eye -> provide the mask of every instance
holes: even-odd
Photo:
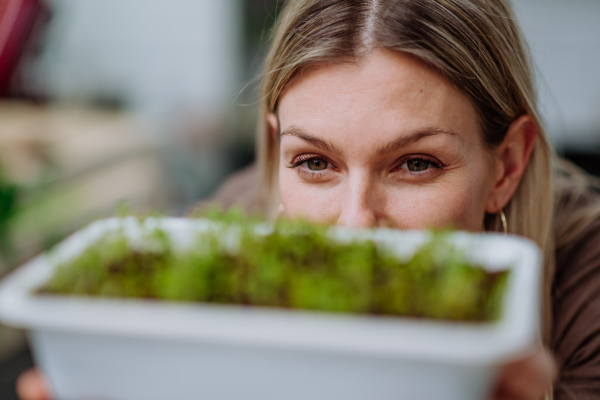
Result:
[[[321,171],[326,169],[329,163],[325,160],[317,158],[313,158],[307,161],[306,162],[307,167],[309,170],[316,171]]]
[[[414,154],[410,156],[405,157],[399,161],[398,165],[394,170],[408,174],[410,174],[414,177],[418,176],[423,177],[426,175],[429,176],[430,174],[440,170],[445,166],[440,161],[432,157]]]
[[[407,168],[409,171],[416,172],[424,171],[428,169],[432,164],[432,163],[426,160],[417,158],[413,158],[415,159],[411,159],[406,162]]]
[[[320,182],[329,181],[334,177],[337,170],[334,163],[323,156],[315,154],[304,154],[299,156],[291,162],[291,165],[287,168],[297,168],[297,172],[303,179]]]

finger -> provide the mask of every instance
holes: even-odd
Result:
[[[551,388],[555,375],[555,364],[549,352],[541,348],[525,358],[509,364],[504,367],[502,371],[494,399],[499,400],[503,398],[508,398],[512,400],[538,400]]]
[[[50,400],[47,389],[45,385],[43,377],[37,369],[29,369],[20,375],[17,381],[16,388],[17,394],[21,400]]]

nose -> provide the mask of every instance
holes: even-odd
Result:
[[[348,179],[343,195],[342,204],[337,224],[343,226],[353,228],[366,228],[373,227],[378,225],[378,219],[376,193],[373,180],[366,176],[359,176],[354,179]]]

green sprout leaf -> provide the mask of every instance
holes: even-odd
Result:
[[[509,274],[508,270],[491,273],[466,261],[464,253],[449,242],[449,232],[438,232],[408,260],[400,261],[387,249],[370,240],[336,241],[328,233],[327,227],[302,221],[279,221],[270,229],[257,229],[256,219],[248,218],[239,209],[227,213],[213,210],[208,213],[220,228],[199,234],[194,238],[196,245],[183,250],[174,251],[167,233],[158,228],[147,229],[142,246],[134,247],[121,231],[107,235],[74,259],[59,266],[54,276],[40,292],[52,294],[142,298],[301,309],[330,312],[404,316],[459,321],[494,321],[501,317],[502,304]],[[235,246],[226,243],[233,233],[237,239]]]

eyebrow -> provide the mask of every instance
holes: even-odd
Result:
[[[333,153],[342,153],[330,142],[322,139],[312,135],[306,132],[301,128],[297,126],[293,125],[283,131],[280,136],[289,135],[297,137],[314,145],[315,146],[330,152]]]
[[[408,146],[424,138],[437,135],[443,135],[458,136],[458,134],[451,130],[439,128],[425,128],[405,136],[400,137],[381,147],[376,151],[380,155],[392,152],[400,148]],[[289,135],[297,137],[327,151],[334,153],[341,153],[332,143],[312,135],[306,132],[298,126],[292,125],[283,131],[280,136]]]
[[[406,147],[418,141],[427,137],[439,135],[443,135],[458,136],[458,134],[452,130],[440,128],[427,128],[414,132],[413,132],[408,135],[400,137],[385,145],[381,147],[376,152],[381,155],[383,154],[392,152],[400,148]]]

